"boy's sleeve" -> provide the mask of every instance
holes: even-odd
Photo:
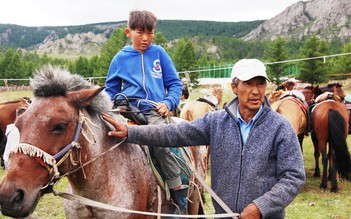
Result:
[[[113,100],[115,95],[121,91],[121,79],[117,77],[118,73],[117,62],[114,57],[114,59],[111,62],[108,72],[105,84],[106,88],[105,90],[108,94],[109,95],[111,100]]]
[[[165,52],[164,58],[165,60],[161,63],[166,63],[162,65],[163,77],[164,82],[167,93],[165,100],[161,101],[166,104],[169,110],[175,110],[179,104],[182,92],[182,84],[180,79],[178,75],[174,64],[169,55]]]

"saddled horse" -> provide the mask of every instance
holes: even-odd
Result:
[[[334,93],[342,99],[340,100],[344,100],[345,96],[344,92],[342,88],[342,85],[339,83],[330,83],[323,87],[319,87],[319,88],[323,93],[326,92],[330,92]]]
[[[5,134],[7,125],[8,125],[15,122],[16,116],[16,110],[21,107],[27,107],[30,102],[31,102],[30,98],[26,97],[15,100],[13,100],[2,102],[0,104],[0,150],[1,162],[1,166],[4,166],[3,161],[3,156],[7,140]]]
[[[20,142],[10,154],[10,161],[7,172],[0,184],[0,201],[2,214],[14,217],[26,217],[34,211],[39,200],[45,193],[50,192],[54,183],[63,177],[68,177],[67,192],[110,205],[133,210],[152,212],[170,213],[173,206],[166,198],[166,193],[162,190],[158,193],[158,183],[151,167],[144,148],[140,145],[125,143],[123,139],[108,137],[107,132],[113,128],[101,118],[101,112],[107,112],[112,109],[111,101],[101,87],[94,86],[80,76],[71,74],[64,70],[48,66],[38,71],[30,81],[34,91],[35,99],[28,109],[18,116],[15,123],[20,132]],[[112,211],[65,200],[64,207],[67,218],[151,218],[149,216]],[[188,197],[192,202],[189,206],[189,213],[194,214],[194,209],[198,209],[199,205],[198,197],[201,192],[190,188]],[[113,115],[117,121],[124,122],[124,117]],[[196,169],[201,173],[206,174],[205,170]]]
[[[315,168],[314,176],[320,177],[319,158],[321,153],[322,157],[323,172],[320,187],[326,189],[328,178],[327,174],[328,168],[328,161],[329,163],[329,176],[331,179],[331,192],[338,192],[337,177],[337,172],[341,173],[341,177],[351,181],[351,162],[346,140],[348,132],[348,128],[347,121],[349,120],[349,116],[345,106],[335,94],[329,92],[319,96],[316,100],[317,104],[312,108],[312,124],[313,130],[311,135],[314,146]]]
[[[291,81],[286,81],[284,82],[277,87],[276,91],[281,90],[286,91],[293,90],[295,88],[296,84],[295,82]]]
[[[304,99],[303,95],[297,90],[291,90],[293,91],[288,91],[284,93],[277,91],[276,90],[277,94],[280,94],[279,100],[274,102],[275,99],[270,99],[271,103],[271,106],[273,110],[287,118],[293,127],[296,133],[300,143],[301,149],[302,151],[302,146],[303,140],[307,126],[307,111],[306,107],[304,103]],[[271,97],[277,98],[274,92]]]
[[[197,100],[190,101],[185,104],[184,105],[180,113],[180,118],[190,121],[192,121],[201,116],[202,116],[208,112],[210,112],[214,111],[220,107],[217,107],[221,104],[222,100],[223,92],[223,88],[217,86],[212,89],[212,95],[207,95],[201,98],[195,99]]]

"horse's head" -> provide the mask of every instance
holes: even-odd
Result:
[[[45,192],[45,187],[71,168],[73,164],[63,158],[71,156],[69,149],[75,146],[81,133],[80,124],[82,120],[82,111],[88,111],[92,107],[92,100],[101,92],[103,88],[97,88],[89,85],[79,76],[70,75],[69,73],[62,70],[49,67],[39,71],[31,82],[34,89],[35,101],[24,111],[18,116],[15,124],[18,128],[20,132],[20,142],[10,153],[10,161],[7,172],[0,185],[0,201],[2,214],[14,217],[25,217],[33,212],[40,198]]]
[[[218,101],[218,105],[220,105],[222,101],[223,93],[223,88],[218,86],[214,87],[212,89],[212,95],[216,97],[217,97]]]
[[[338,83],[335,83],[335,86],[333,86],[333,93],[339,96],[341,100],[344,100],[345,96],[345,94],[342,88],[342,85]]]
[[[268,92],[265,94],[267,97],[270,104],[274,103],[274,102],[278,101],[284,92],[283,90],[275,90],[277,91],[272,91]]]

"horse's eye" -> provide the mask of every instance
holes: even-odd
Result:
[[[61,134],[66,130],[67,126],[66,124],[60,124],[56,125],[53,129],[53,132],[56,134]]]

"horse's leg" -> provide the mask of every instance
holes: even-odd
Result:
[[[331,188],[330,192],[338,192],[337,178],[336,176],[337,170],[337,166],[336,162],[333,162],[336,160],[334,151],[332,147],[334,147],[333,146],[329,144],[329,156],[330,167],[329,176],[331,179]]]
[[[303,152],[303,149],[302,144],[303,146],[304,133],[300,133],[298,136],[298,139],[300,144],[301,152]]]
[[[314,150],[315,164],[315,168],[314,175],[312,176],[316,177],[320,177],[320,173],[319,162],[320,153],[318,147],[318,140],[316,135],[314,131],[312,130],[311,134],[311,138],[314,146]]]
[[[325,150],[321,149],[322,159],[323,171],[322,176],[322,180],[320,186],[320,188],[326,189],[327,188],[328,176],[327,178],[328,166],[328,162],[329,156],[327,154],[325,146],[324,145],[324,149]],[[323,147],[322,144],[320,148]]]

